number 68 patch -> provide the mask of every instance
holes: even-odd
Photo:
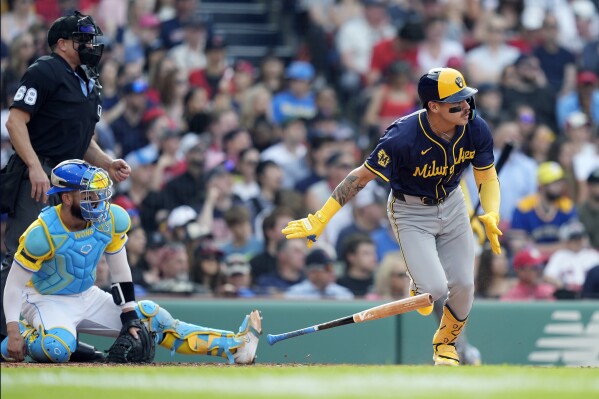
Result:
[[[16,93],[14,97],[15,102],[23,100],[26,104],[30,105],[34,105],[36,103],[37,97],[37,91],[35,88],[31,88],[27,89],[25,86],[20,86]]]

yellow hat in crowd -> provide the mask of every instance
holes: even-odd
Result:
[[[544,162],[539,165],[537,172],[537,179],[539,185],[547,185],[564,178],[564,172],[561,166],[556,162]]]

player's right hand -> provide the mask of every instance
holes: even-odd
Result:
[[[29,168],[29,179],[31,183],[31,198],[35,198],[38,203],[41,199],[46,204],[48,197],[46,194],[50,187],[50,182],[48,177],[40,164],[39,167],[35,166]]]
[[[309,213],[308,217],[298,220],[290,221],[287,226],[281,231],[286,237],[287,239],[302,238],[307,238],[307,247],[310,248],[320,235],[328,222],[319,210],[315,215]]]
[[[25,355],[25,341],[20,334],[9,334],[8,337],[7,350],[10,357],[10,360],[16,362],[20,362],[24,361]]]

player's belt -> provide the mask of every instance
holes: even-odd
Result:
[[[421,204],[427,206],[433,206],[438,205],[444,202],[445,197],[434,199],[436,198],[422,197],[406,195],[402,193],[394,191],[393,193],[395,197],[399,200],[403,202],[414,204]]]

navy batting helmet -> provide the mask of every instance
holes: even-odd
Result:
[[[429,101],[449,103],[455,103],[467,100],[472,111],[475,110],[474,95],[478,90],[474,88],[468,87],[462,74],[457,70],[450,68],[433,68],[420,78],[418,85],[418,94],[424,108],[427,108]],[[475,113],[471,112],[471,119]]]

